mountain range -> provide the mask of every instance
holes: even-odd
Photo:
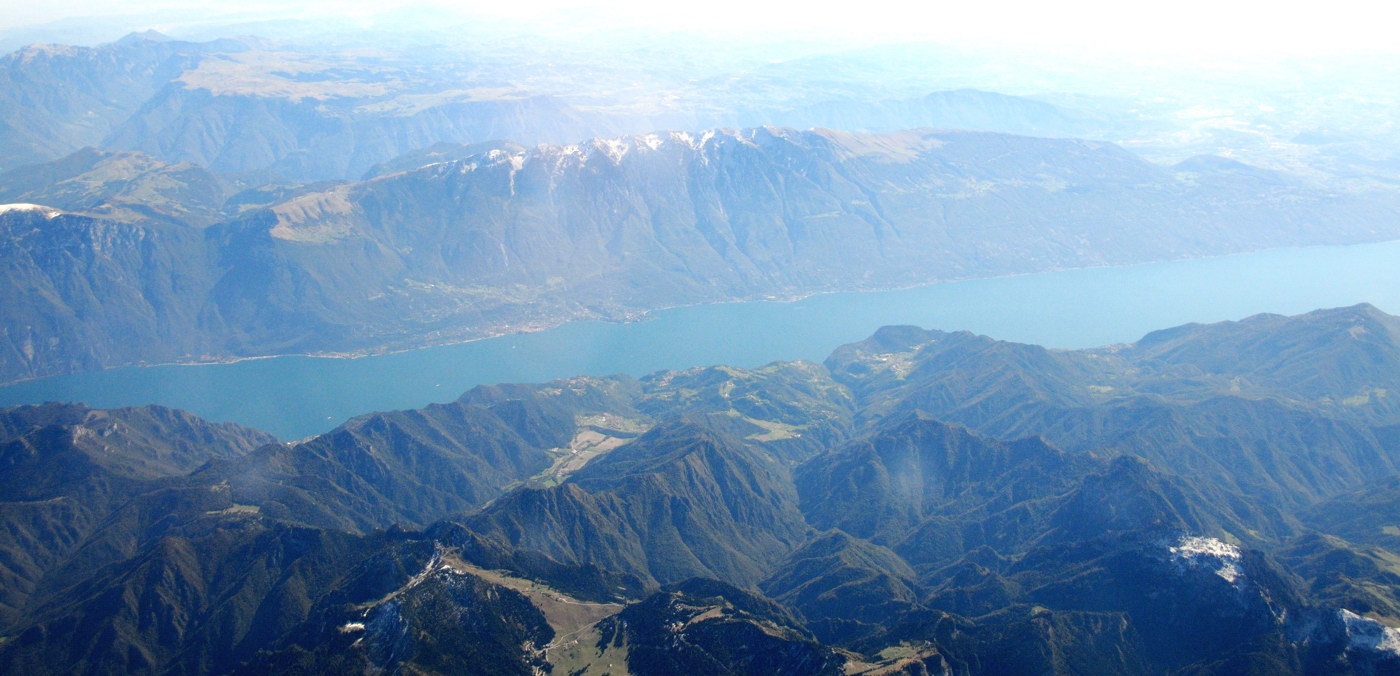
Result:
[[[112,409],[57,402],[0,409],[0,665],[2,673],[829,674],[1400,674],[1400,318],[1360,306],[1157,330],[1131,344],[1067,351],[911,326],[889,326],[814,361],[479,386],[446,403],[362,415],[298,442],[159,406]],[[1400,237],[1387,67],[1347,57],[1281,64],[1112,64],[930,45],[825,41],[575,26],[567,11],[541,33],[422,5],[404,12],[243,24],[285,36],[181,40],[151,30],[98,46],[28,45],[0,59],[0,383],[128,365],[211,362],[285,354],[352,356],[437,345],[591,319],[626,321],[675,305],[765,299]],[[211,15],[184,35],[232,34]]]
[[[700,110],[661,110],[626,100],[593,101],[599,94],[565,90],[537,80],[554,69],[506,63],[485,44],[474,48],[392,44],[378,39],[373,46],[321,45],[243,37],[191,42],[148,31],[98,46],[30,45],[4,56],[0,82],[4,124],[0,126],[1,170],[54,160],[89,146],[113,152],[137,151],[171,164],[188,162],[222,173],[261,173],[299,182],[356,178],[373,166],[438,143],[478,143],[507,139],[530,146],[679,126],[684,129],[773,125],[888,131],[919,127],[940,127],[1055,136],[1091,136],[1102,124],[1090,116],[1037,100],[967,89],[932,92],[920,98],[866,102],[842,100],[803,104],[781,97],[753,102],[743,91],[719,97],[720,83],[701,84],[709,99]],[[665,77],[695,81],[693,73]],[[596,87],[620,86],[609,80]]]
[[[191,42],[149,31],[97,46],[29,45],[0,60],[0,310],[0,383],[129,365],[209,362],[285,354],[356,355],[409,349],[542,328],[581,318],[623,321],[679,305],[898,287],[958,279],[1207,256],[1286,246],[1382,241],[1396,237],[1400,199],[1383,181],[1316,169],[1314,159],[1251,166],[1248,151],[1201,141],[1200,130],[1170,125],[1171,102],[1128,102],[1087,93],[1024,97],[967,88],[966,73],[988,68],[971,54],[916,45],[838,52],[788,43],[732,48],[707,62],[655,35],[632,35],[608,48],[562,37],[545,45],[482,26],[477,41],[373,37],[296,41],[243,37]],[[1121,146],[1083,138],[1118,138],[1129,148],[1157,147],[1173,164],[1148,162]]]
[[[279,354],[349,354],[413,348],[543,327],[581,318],[621,320],[673,305],[894,287],[964,278],[1203,256],[1289,245],[1375,241],[1395,236],[1397,201],[1384,195],[1340,194],[1220,158],[1198,158],[1173,170],[1150,164],[1113,145],[1089,141],[927,130],[872,134],[762,127],[699,133],[669,132],[527,148],[510,143],[440,146],[378,169],[386,173],[355,183],[269,184],[131,153],[84,150],[57,161],[0,174],[0,263],[0,291],[13,300],[0,310],[0,379],[15,380],[122,365],[209,361]]]
[[[610,131],[600,118],[576,111],[555,98],[533,94],[499,81],[469,83],[460,70],[431,62],[406,64],[389,54],[307,52],[250,37],[188,43],[148,31],[100,46],[31,45],[3,57],[0,95],[5,113],[0,135],[4,170],[57,158],[86,147],[143,152],[171,163],[192,162],[219,172],[273,171],[300,181],[356,176],[373,164],[443,140],[518,138],[527,142],[562,141]]]
[[[1067,352],[913,327],[887,327],[822,362],[778,362],[754,370],[717,366],[652,374],[478,387],[449,404],[361,416],[326,434],[294,443],[158,407],[98,411],[73,403],[0,410],[3,605],[0,614],[0,665],[22,673],[131,672],[708,673],[1391,673],[1400,668],[1400,544],[1393,533],[1399,463],[1400,319],[1362,305],[1289,317],[1272,315],[1157,331],[1130,345]]]

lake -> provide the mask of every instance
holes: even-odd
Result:
[[[226,364],[122,368],[0,386],[0,405],[76,400],[102,408],[156,403],[188,410],[208,419],[243,423],[290,441],[326,431],[352,416],[370,411],[412,408],[453,399],[474,385],[504,382],[538,382],[572,375],[643,374],[717,363],[750,368],[776,360],[822,360],[838,345],[863,339],[884,324],[910,324],[951,331],[965,329],[996,338],[1062,348],[1077,348],[1135,341],[1148,331],[1189,322],[1215,322],[1265,312],[1288,314],[1368,302],[1391,314],[1400,308],[1400,241],[1353,246],[1295,248],[1194,260],[1051,272],[1013,277],[944,283],[902,290],[821,295],[794,302],[748,302],[678,308],[651,313],[645,321],[623,324],[576,322],[546,331],[358,359],[279,357]]]

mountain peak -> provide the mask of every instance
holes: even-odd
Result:
[[[116,45],[127,46],[147,42],[154,42],[159,43],[170,42],[174,39],[152,28],[147,30],[130,33],[116,41]]]

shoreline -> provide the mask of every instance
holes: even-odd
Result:
[[[481,333],[472,337],[428,340],[394,348],[365,348],[357,350],[218,357],[197,360],[117,364],[98,369],[55,374],[0,382],[0,389],[54,379],[133,368],[220,366],[260,360],[292,358],[351,360],[400,354],[421,350],[461,345],[505,337],[544,332],[577,322],[594,322],[623,325],[650,321],[656,313],[695,307],[760,302],[793,303],[822,296],[905,291],[941,285],[1015,278],[1046,274],[1170,264],[1307,249],[1332,249],[1400,243],[1400,238],[1345,244],[1321,244],[1275,247],[1190,257],[1148,260],[1126,263],[1071,267],[1055,267],[1042,270],[985,276],[966,276],[896,285],[764,294],[627,311],[615,318],[592,313],[580,313],[556,320],[540,320],[519,325],[508,325],[502,330],[465,328],[462,333]],[[961,327],[922,327],[958,331]]]

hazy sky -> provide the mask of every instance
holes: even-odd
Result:
[[[524,18],[547,17],[563,25],[616,24],[754,33],[778,30],[872,39],[914,39],[1163,54],[1342,53],[1361,51],[1395,51],[1393,11],[1381,3],[1346,0],[1329,2],[1267,2],[1255,0],[1178,0],[1152,3],[1117,0],[991,0],[915,3],[904,0],[818,0],[800,3],[765,0],[709,0],[677,9],[673,3],[633,0],[559,0],[471,1],[420,0],[412,3],[380,0],[316,0],[290,3],[250,0],[232,5],[244,11],[271,16],[318,13],[366,19],[392,5],[413,4],[459,8],[469,13]],[[31,3],[20,0],[0,0],[0,27],[15,27],[82,15],[147,14],[153,11],[197,9],[207,17],[208,3],[185,0],[71,0],[61,3]]]

